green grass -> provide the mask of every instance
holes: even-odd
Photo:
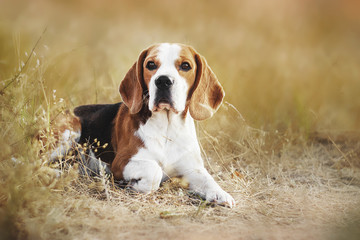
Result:
[[[290,2],[279,0],[270,2],[238,1],[130,1],[99,3],[95,1],[56,1],[46,2],[7,1],[0,4],[0,135],[2,140],[0,151],[0,239],[113,239],[130,238],[215,239],[219,237],[233,239],[346,239],[356,235],[359,224],[360,152],[359,138],[360,100],[360,56],[357,7],[350,2],[300,1]],[[81,104],[112,103],[121,100],[118,90],[119,83],[142,49],[154,42],[183,42],[193,46],[205,57],[225,88],[226,96],[224,104],[214,118],[196,124],[206,166],[222,187],[231,193],[237,202],[237,208],[231,209],[209,206],[198,199],[188,196],[180,181],[176,180],[167,183],[157,192],[147,195],[134,195],[112,186],[110,178],[91,179],[78,177],[75,166],[65,170],[61,177],[57,178],[53,170],[46,164],[48,151],[53,147],[54,141],[51,131],[57,117],[64,111]],[[39,131],[49,137],[47,142],[39,143],[36,139]]]

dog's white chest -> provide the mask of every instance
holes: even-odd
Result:
[[[138,153],[133,157],[144,159],[151,161],[156,161],[162,168],[165,173],[170,177],[176,175],[176,169],[181,162],[181,159],[192,154],[199,154],[200,152],[199,146],[197,141],[194,123],[190,116],[188,116],[184,119],[170,112],[163,111],[155,114],[143,125],[142,124],[136,133],[144,142],[145,148],[140,149]]]

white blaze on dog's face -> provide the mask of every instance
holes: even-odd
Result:
[[[148,86],[149,94],[149,106],[150,111],[155,112],[166,110],[176,113],[180,113],[184,111],[186,106],[189,90],[194,84],[196,76],[196,63],[194,57],[194,53],[189,48],[185,48],[178,44],[162,43],[164,44],[156,45],[149,49],[143,64],[143,69],[144,83]]]

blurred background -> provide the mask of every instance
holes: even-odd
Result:
[[[190,234],[193,228],[215,239],[218,235],[254,239],[269,236],[299,239],[318,231],[325,231],[334,239],[358,239],[359,232],[360,138],[349,139],[353,135],[360,135],[360,0],[195,0],[167,0],[0,0],[0,137],[3,141],[0,145],[0,239],[26,239],[26,233],[29,239],[85,239],[108,236],[129,236],[128,232],[141,232],[143,226],[146,232],[168,232],[180,237],[179,232]],[[110,103],[121,101],[118,90],[119,84],[142,50],[157,42],[178,42],[191,45],[204,56],[226,90],[225,102],[214,118],[197,124],[198,134],[206,166],[235,197],[239,207],[230,212],[224,209],[211,208],[195,210],[176,195],[172,194],[173,198],[158,191],[160,206],[153,201],[139,202],[119,191],[113,200],[105,202],[103,193],[95,194],[92,185],[75,177],[75,170],[58,179],[47,166],[47,154],[55,141],[50,129],[61,112],[81,104]],[[177,220],[166,223],[154,215],[165,209],[173,209],[174,213],[184,211],[179,215],[182,228],[174,228]],[[40,131],[49,141],[33,141]],[[124,235],[118,235],[117,231],[127,229]],[[113,221],[119,223],[119,228],[114,228]],[[338,238],[332,233],[341,230]],[[323,138],[312,138],[323,133]],[[331,136],[340,136],[340,140]]]
[[[37,41],[41,37],[32,57],[33,66],[39,68],[46,91],[50,96],[54,89],[58,98],[62,98],[72,106],[83,104],[116,102],[121,100],[117,90],[120,82],[143,48],[158,42],[179,42],[191,45],[205,57],[225,88],[227,101],[239,111],[250,126],[270,131],[290,131],[308,133],[323,131],[358,132],[360,124],[360,2],[355,0],[297,0],[293,1],[279,0],[268,1],[236,0],[217,1],[213,0],[185,1],[143,0],[132,1],[58,0],[7,1],[1,0],[0,6],[0,85],[5,86],[23,65]]]

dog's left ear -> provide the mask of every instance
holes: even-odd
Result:
[[[216,76],[208,65],[204,57],[197,53],[195,53],[195,59],[197,66],[197,70],[194,88],[190,101],[189,111],[193,119],[198,120],[204,120],[210,118],[217,111],[220,106],[225,95],[224,91]]]
[[[146,57],[148,51],[146,48],[140,55],[137,62],[135,62],[125,76],[123,80],[120,85],[119,91],[121,96],[124,103],[129,109],[131,114],[136,114],[141,110],[143,103],[143,93],[145,85],[143,77],[143,63]]]

